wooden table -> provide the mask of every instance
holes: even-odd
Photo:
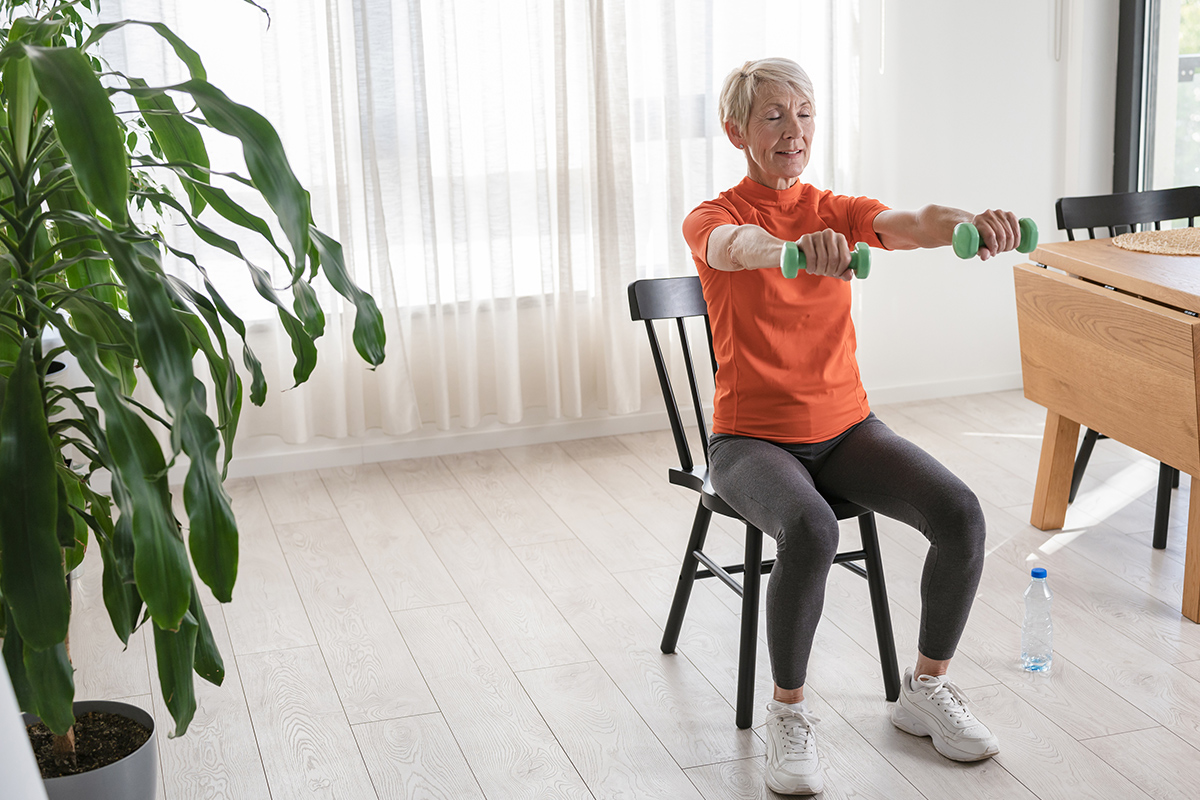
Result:
[[[1161,256],[1127,251],[1113,246],[1111,238],[1046,244],[1031,253],[1036,264],[1017,265],[1014,271],[1025,397],[1048,409],[1030,524],[1044,531],[1063,527],[1080,425],[1085,425],[1196,478],[1200,473],[1200,317],[1200,257]],[[1200,623],[1200,482],[1194,481],[1189,510],[1182,612],[1190,620]]]

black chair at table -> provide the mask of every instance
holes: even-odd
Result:
[[[1088,196],[1062,197],[1055,203],[1058,228],[1067,232],[1069,240],[1075,241],[1075,229],[1086,229],[1091,239],[1096,239],[1096,228],[1106,228],[1109,236],[1146,229],[1149,222],[1159,231],[1162,222],[1187,219],[1189,227],[1194,227],[1196,216],[1200,215],[1200,185],[1167,189]],[[1166,547],[1172,489],[1179,486],[1179,470],[1165,463],[1160,463],[1152,546],[1160,550]],[[1097,440],[1108,437],[1088,427],[1085,432],[1074,466],[1068,501],[1074,501]]]
[[[760,576],[770,572],[775,561],[762,561],[762,531],[747,522],[717,495],[708,479],[708,431],[698,386],[697,373],[684,321],[690,317],[703,317],[712,369],[717,370],[712,351],[712,334],[698,276],[639,280],[629,284],[628,293],[632,320],[644,320],[681,466],[669,469],[669,481],[697,492],[700,497],[661,646],[663,653],[674,653],[694,580],[717,577],[742,598],[736,717],[737,727],[745,729],[752,725],[757,641]],[[894,702],[901,687],[874,514],[870,510],[838,498],[825,497],[839,520],[858,518],[862,550],[838,553],[834,561],[867,579],[887,699]],[[675,319],[706,463],[694,463],[654,321]],[[702,550],[713,512],[741,521],[746,525],[744,563],[720,566]],[[731,576],[744,573],[741,584]]]

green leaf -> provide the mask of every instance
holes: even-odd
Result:
[[[199,55],[163,23],[125,19],[117,22],[101,24],[94,27],[89,37],[79,49],[85,50],[106,35],[111,32],[129,25],[139,25],[150,27],[166,40],[172,47],[179,58],[188,68],[192,78],[205,80],[207,76]]]
[[[101,540],[100,547],[103,564],[102,587],[103,599],[116,633],[123,643],[128,644],[128,640],[137,625],[137,620],[142,608],[142,601],[132,580],[133,568],[131,558],[127,568],[123,569],[118,559],[119,548],[115,542],[105,543]],[[112,528],[113,536],[126,538],[132,549],[132,530],[129,518],[122,516]]]
[[[171,252],[192,262],[203,277],[205,289],[221,317],[236,331],[243,342],[243,362],[252,375],[251,401],[257,406],[262,406],[265,401],[267,385],[261,363],[246,342],[246,331],[244,322],[235,314],[212,284],[205,269],[192,255],[169,247]]]
[[[305,329],[311,337],[318,338],[324,334],[325,318],[315,292],[309,283],[302,279],[295,282],[292,287],[294,299],[293,306],[298,317],[303,321]]]
[[[385,357],[386,334],[382,316],[373,298],[354,284],[345,266],[341,245],[335,240],[314,227],[311,231],[312,240],[317,248],[328,280],[336,291],[355,305],[357,311],[353,336],[356,349],[367,362],[376,366],[382,363]]]
[[[35,699],[37,714],[50,730],[57,735],[65,735],[74,722],[72,707],[74,695],[73,671],[63,641],[42,651],[32,648],[26,639],[24,646],[24,661],[26,673]]]
[[[136,343],[133,324],[111,306],[89,294],[77,294],[72,297],[63,300],[60,307],[70,315],[73,328],[95,340],[102,348],[98,353],[101,363],[120,380],[121,392],[127,396],[132,394],[137,381],[134,365]]]
[[[291,340],[295,362],[293,370],[294,386],[298,386],[306,381],[310,376],[317,363],[317,350],[300,321],[280,308],[279,316],[285,330]]]
[[[78,49],[67,47],[46,48],[27,46],[25,50],[40,90],[51,106],[57,136],[71,163],[81,190],[95,206],[118,225],[126,224],[129,177],[123,137],[107,93],[100,83],[87,58]]]
[[[164,92],[157,94],[138,94],[135,100],[143,113],[143,118],[154,134],[163,152],[170,161],[186,162],[197,166],[183,169],[196,183],[208,183],[207,169],[210,165],[207,150],[198,128],[186,119],[169,96]],[[184,180],[184,188],[190,197],[192,213],[197,216],[205,208],[205,200],[195,187],[195,183]],[[145,83],[139,79],[130,79],[131,86],[146,87]]]
[[[251,213],[230,198],[227,192],[216,186],[192,181],[186,176],[181,176],[184,183],[189,185],[207,201],[210,207],[225,219],[247,230],[257,233],[266,240],[285,262],[290,273],[295,274],[291,257],[278,245],[268,224],[261,218]]]
[[[23,38],[34,44],[45,45],[58,35],[66,24],[66,20],[58,19],[49,19],[33,17],[22,17],[14,20],[8,34],[9,41],[16,41]]]
[[[64,552],[64,571],[68,574],[82,563],[85,556],[88,542],[88,527],[85,520],[74,509],[82,509],[86,503],[77,477],[64,479],[67,504],[63,504],[60,499],[60,515],[64,505],[74,506],[69,512],[73,524],[72,528],[74,539],[70,545]],[[63,467],[67,472],[69,468]]]
[[[253,404],[260,407],[264,404],[267,389],[267,385],[261,364],[249,346],[245,345],[243,349],[243,363],[252,373],[252,381],[250,399]]]
[[[59,546],[64,549],[74,547],[76,543],[74,516],[70,509],[65,483],[61,476],[56,476],[57,484],[57,508],[56,531]]]
[[[42,651],[66,639],[69,620],[70,605],[57,533],[58,482],[55,467],[56,454],[51,445],[33,351],[34,340],[25,340],[8,382],[3,408],[0,412],[0,484],[4,492],[4,502],[0,504],[0,552],[4,559],[4,569],[0,571],[0,588],[27,646]]]
[[[218,442],[217,432],[212,420],[193,404],[181,423],[184,448],[191,460],[184,488],[184,500],[189,520],[189,546],[197,574],[212,590],[219,602],[229,602],[236,577],[238,558],[238,533],[228,494],[224,490],[216,465]],[[203,386],[197,381],[198,391],[203,392]]]
[[[183,616],[177,631],[166,630],[154,625],[154,635],[157,666],[164,699],[170,713],[177,724],[169,738],[175,738],[185,733],[196,711],[196,701],[192,673],[194,663],[198,623],[190,612]]]
[[[207,122],[223,133],[236,137],[241,141],[247,168],[254,183],[275,213],[293,249],[295,269],[301,271],[309,248],[309,222],[311,215],[309,196],[292,171],[277,132],[263,116],[252,109],[234,102],[218,89],[205,81],[193,79],[172,88],[189,93],[200,108]]]
[[[194,265],[203,278],[206,292],[220,315],[238,334],[244,341],[246,336],[246,330],[244,322],[232,309],[212,284],[206,268],[191,254],[173,247],[165,245],[170,252],[178,257],[189,261]]]
[[[194,376],[191,360],[192,356],[185,330],[175,314],[174,308],[161,280],[161,268],[155,262],[158,256],[157,249],[150,247],[137,248],[115,232],[99,227],[96,232],[113,259],[113,264],[127,289],[140,363],[172,418],[177,420],[185,414],[185,408],[192,399],[191,387]],[[148,263],[156,270],[153,274],[144,267]]]
[[[31,65],[27,58],[11,58],[3,67],[3,83],[8,104],[8,128],[12,138],[15,158],[15,165],[18,170],[23,169],[28,159],[36,106],[39,97]]]
[[[218,412],[218,429],[221,433],[225,448],[223,474],[230,461],[241,409],[241,384],[222,329],[220,318],[214,306],[204,295],[181,281],[173,278],[170,283],[176,290],[190,300],[203,317],[204,323],[198,317],[180,312],[182,320],[193,342],[205,355],[213,382]],[[214,347],[208,333],[210,327],[220,347],[219,353]]]
[[[198,627],[194,665],[195,672],[214,685],[220,686],[224,680],[225,672],[222,658],[218,649],[209,623],[200,600],[198,591],[193,585],[193,596],[190,611],[197,620]]]
[[[248,4],[254,7],[259,10],[267,17],[268,21],[268,28],[270,25],[270,15],[268,10],[253,0],[243,0]]]
[[[37,714],[36,701],[33,688],[29,681],[24,662],[24,644],[9,609],[5,606],[2,610],[5,616],[5,634],[3,641],[2,653],[19,707],[25,713]]]

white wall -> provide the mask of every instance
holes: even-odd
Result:
[[[931,202],[979,211],[1000,207],[1037,221],[1043,242],[1066,239],[1055,227],[1054,202],[1061,195],[1111,192],[1118,0],[1006,0],[1002,2],[963,2],[959,0],[862,0],[862,160],[857,193],[871,195],[896,208],[916,208]],[[958,260],[948,249],[877,254],[870,278],[858,285],[859,357],[867,390],[875,403],[1020,386],[1020,365],[1011,266],[1026,258],[1014,253],[987,262]]]

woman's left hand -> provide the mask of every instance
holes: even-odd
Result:
[[[999,210],[988,210],[975,216],[971,221],[979,232],[980,240],[979,259],[985,260],[1000,253],[1016,249],[1022,239],[1016,213]]]

